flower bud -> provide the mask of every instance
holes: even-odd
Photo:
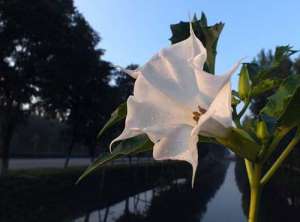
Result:
[[[251,88],[250,84],[250,80],[248,70],[246,65],[243,65],[242,69],[240,73],[239,81],[238,92],[239,95],[242,100],[247,100],[249,97]]]
[[[269,136],[268,128],[267,127],[266,123],[262,120],[261,120],[257,123],[256,132],[257,138],[264,142],[268,140]]]

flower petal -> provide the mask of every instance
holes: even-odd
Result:
[[[162,129],[167,129],[175,125],[181,124],[185,124],[193,126],[195,122],[192,118],[192,113],[186,111],[172,102],[173,101],[167,99],[162,96],[157,98],[157,100],[149,101],[150,100],[138,101],[134,96],[130,96],[127,102],[128,109],[128,113],[126,119],[125,127],[130,129],[139,130],[146,133],[148,129],[152,129],[155,127]]]
[[[193,184],[198,163],[198,153],[197,148],[198,136],[191,136],[192,127],[187,125],[178,125],[169,132],[166,136],[162,137],[160,141],[156,143],[153,149],[153,155],[154,159],[159,160],[165,160],[169,159],[174,160],[181,160],[189,162],[192,166],[193,170],[192,184]]]
[[[201,116],[198,122],[196,127],[193,129],[192,134],[197,136],[198,134],[211,137],[226,137],[229,128],[232,127],[232,121],[231,98],[231,89],[230,82],[227,82],[219,92],[211,104],[209,108],[205,114]]]
[[[119,69],[123,72],[127,74],[133,78],[136,79],[141,73],[139,69],[140,68],[138,68],[134,70],[124,69],[123,67],[116,65],[112,65],[116,68]]]
[[[198,89],[202,97],[203,98],[201,99],[205,101],[205,106],[202,107],[204,108],[208,108],[212,102],[219,92],[223,87],[230,79],[231,77],[235,72],[241,63],[240,59],[228,72],[222,75],[212,75],[202,70],[197,70],[196,73],[196,80],[198,87]]]
[[[127,114],[125,124],[125,129],[119,137],[112,141],[111,145],[115,142],[119,140],[125,139],[141,134],[146,133],[149,137],[154,143],[160,139],[164,134],[169,132],[174,126],[180,124],[184,124],[191,125],[192,127],[196,125],[196,123],[193,119],[192,111],[177,103],[167,96],[156,89],[141,75],[138,78],[135,83],[134,92],[134,96],[129,96],[127,103]]]
[[[201,95],[199,93],[198,87],[196,83],[196,78],[194,70],[195,63],[201,67],[204,63],[206,59],[206,51],[199,39],[192,34],[188,39],[173,45],[168,48],[163,49],[158,53],[148,62],[144,66],[139,69],[143,77],[154,87],[162,92],[167,96],[187,107],[193,110],[197,109],[197,105],[202,105]]]

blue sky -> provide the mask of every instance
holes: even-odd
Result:
[[[170,0],[75,0],[75,4],[80,12],[83,14],[90,24],[100,35],[102,39],[100,47],[106,50],[104,58],[112,63],[123,66],[133,63],[142,65],[156,52],[161,48],[170,45],[169,39],[171,36],[169,25],[183,20],[188,21],[188,13],[192,14],[196,13],[200,15],[202,11],[206,13],[209,24],[221,21],[226,23],[219,41],[216,65],[216,72],[221,74],[227,70],[239,59],[243,57],[247,57],[249,62],[262,48],[271,49],[278,45],[290,44],[296,49],[300,49],[300,0],[273,1],[269,0],[250,0],[252,1],[240,0]],[[236,75],[233,82],[236,86]]]

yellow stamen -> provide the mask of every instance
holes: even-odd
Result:
[[[201,115],[202,115],[208,110],[206,110],[202,108],[198,105],[198,111],[194,111],[193,114],[193,118],[197,123],[199,119]]]

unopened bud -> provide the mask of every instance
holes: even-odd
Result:
[[[256,132],[257,138],[263,141],[264,142],[268,140],[269,136],[268,128],[267,127],[266,123],[262,120],[261,120],[257,123]]]
[[[250,80],[248,70],[246,65],[243,65],[240,75],[239,80],[238,92],[241,99],[243,100],[247,100],[249,97],[251,88],[250,84]]]

